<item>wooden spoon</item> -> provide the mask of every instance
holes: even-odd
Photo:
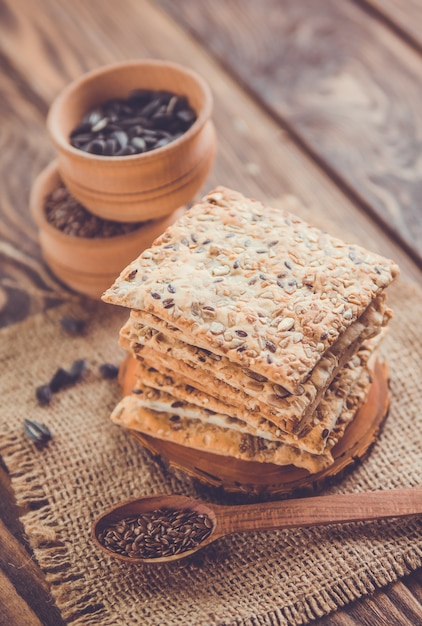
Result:
[[[110,556],[131,563],[148,562],[152,563],[165,562],[183,558],[190,555],[219,538],[232,533],[254,530],[262,531],[284,528],[318,526],[349,522],[416,516],[422,514],[422,487],[415,487],[385,491],[321,496],[246,505],[226,506],[212,504],[184,496],[174,495],[161,495],[134,499],[113,507],[103,513],[92,525],[92,535],[96,545]],[[99,537],[109,527],[126,518],[132,518],[159,510],[177,510],[205,516],[200,524],[210,527],[209,535],[193,547],[183,548],[175,554],[163,556],[159,547],[156,558],[120,554],[104,546]],[[170,545],[177,543],[179,530],[175,538],[166,537]],[[189,535],[189,522],[186,531]]]

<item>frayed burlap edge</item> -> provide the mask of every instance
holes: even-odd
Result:
[[[312,597],[307,598],[306,601],[300,601],[264,615],[233,622],[224,626],[282,626],[289,625],[300,626],[314,620],[325,616],[347,605],[356,600],[363,598],[411,573],[422,566],[422,549],[412,549],[402,556],[401,562],[387,556],[382,563],[383,571],[376,574],[370,575],[364,572],[359,572],[354,575],[342,579],[329,590],[325,589],[321,591],[314,592]]]
[[[98,625],[104,609],[87,590],[86,586],[73,575],[68,548],[58,540],[54,527],[55,515],[49,503],[40,477],[39,468],[35,468],[32,459],[23,443],[23,439],[10,431],[7,424],[5,431],[0,428],[0,454],[9,473],[17,506],[29,511],[20,516],[26,540],[33,551],[36,560],[50,586],[52,595],[66,622],[90,625]],[[47,324],[59,326],[60,320],[66,317],[80,319],[88,323],[106,314],[113,319],[116,333],[126,316],[126,312],[97,302],[78,298],[75,302],[55,307],[11,327],[0,329],[0,335],[18,332],[29,332]],[[117,333],[110,341],[116,345],[117,354]]]
[[[32,509],[20,518],[23,525],[26,538],[33,551],[38,565],[45,574],[55,600],[66,621],[90,625],[100,624],[97,618],[101,617],[101,608],[88,593],[83,583],[79,583],[72,574],[72,564],[69,558],[68,550],[57,538],[54,528],[54,514],[49,505],[47,497],[36,471],[33,470],[31,462],[26,451],[22,449],[21,443],[13,436],[8,439],[6,434],[0,433],[0,451],[10,475],[16,498],[17,506]],[[87,607],[92,616],[85,614]],[[76,622],[73,621],[72,614],[76,617]]]

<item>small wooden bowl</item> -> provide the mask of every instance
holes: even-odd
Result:
[[[154,60],[141,60],[115,64],[90,72],[68,85],[53,102],[47,118],[47,128],[59,154],[59,167],[62,178],[72,195],[94,214],[107,219],[129,222],[161,218],[191,201],[201,188],[213,164],[216,146],[215,131],[211,120],[212,96],[209,87],[201,77],[192,71],[173,63]],[[69,135],[88,111],[110,99],[127,97],[132,91],[141,88],[151,90],[165,90],[187,97],[198,117],[189,129],[179,138],[165,146],[145,153],[128,156],[105,156],[91,154],[75,148],[70,144]]]
[[[134,259],[145,249],[174,221],[183,214],[185,208],[180,208],[164,218],[149,222],[126,234],[105,238],[90,238],[67,235],[49,223],[45,215],[45,199],[61,182],[57,161],[53,161],[39,174],[32,188],[30,198],[30,210],[33,218],[39,229],[39,236],[43,257],[54,273],[61,281],[76,291],[97,299],[112,283],[126,265]]]

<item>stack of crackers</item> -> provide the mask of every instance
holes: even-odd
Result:
[[[301,467],[314,474],[333,463],[332,450],[366,398],[371,384],[371,363],[391,313],[385,302],[385,289],[398,274],[398,267],[391,261],[358,246],[348,244],[312,226],[294,215],[299,201],[287,196],[282,208],[273,209],[220,186],[194,206],[124,270],[102,299],[132,309],[119,337],[122,346],[136,358],[136,384],[131,394],[123,398],[111,415],[116,423],[144,434],[207,452],[238,459]]]

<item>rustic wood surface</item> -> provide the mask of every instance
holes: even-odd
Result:
[[[383,21],[386,25],[420,51],[422,51],[422,35],[420,26],[422,22],[422,3],[418,0],[356,0],[362,7],[371,12],[379,19]]]
[[[422,69],[419,55],[376,20],[353,3],[334,0],[296,1],[265,0],[265,8],[253,0],[230,1],[216,0],[210,4],[186,0],[178,4],[168,0],[159,0],[159,4],[167,9],[190,30],[253,95],[296,139],[306,152],[330,172],[332,177],[366,210],[370,211],[389,231],[394,233],[422,265],[422,226],[419,200],[422,184],[419,137],[422,129],[422,120],[420,116]]]
[[[262,3],[251,0],[181,0],[175,4],[167,0],[89,0],[38,0],[0,0],[0,173],[0,326],[7,326],[65,300],[79,299],[56,280],[41,259],[36,230],[28,214],[28,196],[34,178],[55,154],[45,130],[45,116],[54,97],[70,81],[89,69],[119,60],[142,57],[171,59],[195,68],[208,80],[215,98],[214,117],[219,140],[218,158],[206,188],[220,182],[262,199],[276,199],[287,191],[297,194],[311,208],[304,214],[311,222],[321,210],[334,229],[351,239],[396,259],[404,277],[422,283],[422,213],[419,204],[421,167],[420,162],[422,60],[418,47],[420,36],[417,19],[422,10],[416,1],[341,0],[266,0]],[[0,626],[59,625],[63,623],[42,574],[27,548],[5,468],[0,466]],[[317,622],[321,626],[396,625],[411,626],[422,623],[422,572],[418,572]]]

